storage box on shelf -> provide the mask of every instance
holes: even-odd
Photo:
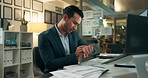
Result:
[[[17,65],[20,63],[20,54],[19,49],[13,49],[15,50],[11,49],[13,50],[4,50],[4,55],[3,53],[4,57],[3,58],[4,62],[3,63],[4,67],[10,66]]]
[[[2,39],[3,38],[5,38],[1,41],[3,41],[1,45],[0,43],[0,63],[1,61],[0,68],[0,78],[30,78],[32,77],[33,67],[32,56],[32,52],[33,33],[28,32],[24,32],[8,31],[3,31]],[[24,42],[23,44],[21,43]]]
[[[32,42],[33,40],[33,34],[31,33],[21,32],[21,48],[32,48],[33,44]]]

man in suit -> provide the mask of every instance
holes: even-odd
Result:
[[[86,58],[89,57],[88,54],[93,51],[93,47],[89,45],[83,41],[81,39],[78,35],[79,34],[75,31],[81,22],[82,18],[84,17],[82,11],[77,7],[72,5],[70,6],[69,6],[64,9],[63,16],[59,23],[54,25],[52,28],[45,31],[40,34],[39,37],[38,41],[39,43],[38,45],[40,54],[43,61],[45,65],[45,69],[49,71],[49,72],[52,71],[60,69],[64,67],[65,66],[69,65],[78,64],[78,61],[79,57],[83,55],[85,59]]]

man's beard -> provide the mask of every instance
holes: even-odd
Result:
[[[69,34],[71,32],[68,32],[66,28],[68,27],[64,24],[63,31],[67,33],[65,34]]]

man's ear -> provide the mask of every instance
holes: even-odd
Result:
[[[63,18],[65,22],[68,18],[68,15],[66,14],[65,15],[64,13]]]

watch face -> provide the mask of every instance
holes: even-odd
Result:
[[[145,64],[145,68],[147,71],[148,73],[148,61],[146,61]]]

